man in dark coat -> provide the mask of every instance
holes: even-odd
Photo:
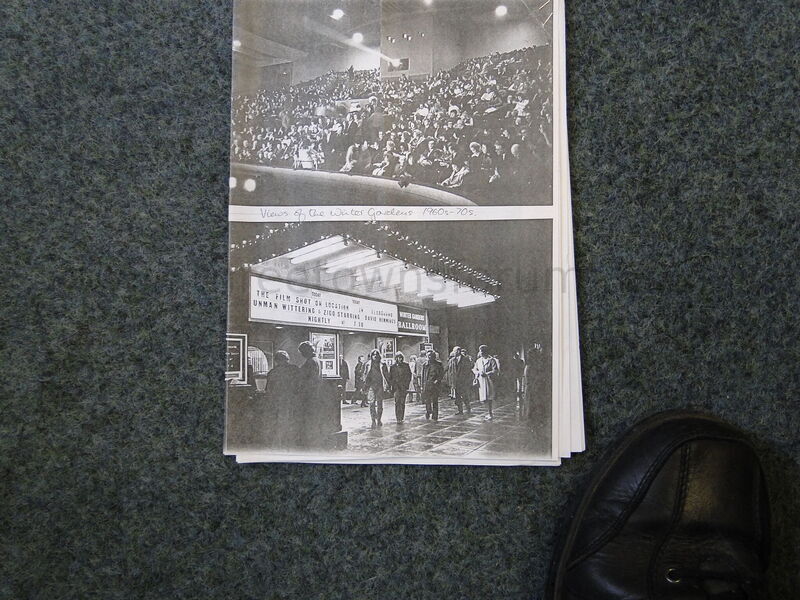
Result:
[[[406,397],[410,386],[412,376],[410,366],[405,362],[403,352],[397,352],[395,356],[395,362],[389,370],[389,379],[390,387],[394,397],[395,405],[395,413],[397,422],[402,423],[404,419]]]
[[[271,429],[275,433],[271,436],[270,445],[282,449],[290,449],[296,446],[300,433],[297,410],[299,372],[299,368],[295,365],[290,364],[290,356],[284,351],[277,351],[274,358],[274,367],[266,375],[264,395],[269,401],[275,412],[271,420],[274,424]]]
[[[463,414],[465,407],[467,413],[471,415],[470,397],[471,389],[474,376],[472,372],[473,363],[468,359],[467,352],[456,346],[448,363],[448,378],[454,390],[454,398],[457,409],[457,414]]]
[[[349,364],[345,360],[343,355],[339,356],[340,366],[339,370],[341,382],[340,399],[343,404],[347,404],[347,394],[346,391],[348,382],[350,378]],[[355,404],[355,400],[353,400],[352,404]]]
[[[298,373],[298,402],[296,407],[300,430],[299,441],[301,446],[311,446],[315,442],[317,425],[319,418],[318,414],[322,380],[322,371],[320,362],[316,357],[315,349],[310,342],[304,341],[298,346],[298,350],[305,361],[300,367]]]
[[[369,404],[373,428],[382,426],[383,398],[384,390],[389,387],[389,374],[385,364],[382,362],[382,358],[379,350],[375,349],[370,354],[364,370],[364,386]]]
[[[444,378],[444,368],[442,364],[438,359],[435,350],[427,350],[427,363],[424,365],[422,373],[423,399],[426,405],[426,419],[433,418],[434,421],[438,421],[438,402]]]
[[[354,383],[355,389],[353,403],[355,405],[360,399],[361,403],[361,407],[367,407],[366,398],[364,394],[364,371],[366,366],[364,360],[364,355],[358,357],[358,361],[355,367],[354,376]]]

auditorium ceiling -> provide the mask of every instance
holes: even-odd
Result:
[[[427,3],[423,0],[383,0],[381,4],[384,15],[412,14],[418,12],[456,12],[462,16],[479,17],[483,16],[494,18],[494,10],[500,3],[507,7],[509,17],[523,16],[538,11],[543,4],[548,5],[553,0],[431,0]]]
[[[240,29],[295,51],[308,53],[327,45],[341,45],[357,31],[363,35],[365,45],[379,45],[380,35],[381,6],[379,0],[276,0],[267,2],[263,0],[238,0],[234,16],[234,31]],[[339,21],[330,17],[337,7],[345,13]]]
[[[553,0],[430,0],[341,0],[237,0],[234,16],[234,35],[242,44],[237,51],[260,60],[264,54],[283,55],[274,57],[292,60],[326,46],[344,46],[354,33],[359,32],[364,36],[363,45],[380,47],[382,18],[394,18],[421,12],[429,12],[473,20],[495,20],[494,9],[501,2],[509,9],[507,18],[546,17],[551,11],[550,4]],[[337,8],[344,13],[338,21],[331,16]]]

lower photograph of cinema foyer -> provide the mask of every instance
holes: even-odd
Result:
[[[303,460],[378,460],[410,462],[475,463],[546,461],[553,457],[553,356],[552,220],[491,222],[231,224],[226,389],[225,452],[246,461]]]

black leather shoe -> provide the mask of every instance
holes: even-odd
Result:
[[[577,499],[568,514],[572,519],[553,561],[546,597],[550,600],[600,600],[669,599],[680,600],[765,598],[764,576],[769,558],[769,506],[762,470],[754,450],[742,432],[711,416],[674,411],[655,415],[634,426],[600,461],[583,495]]]

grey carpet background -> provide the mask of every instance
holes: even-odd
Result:
[[[226,284],[226,220],[231,4],[181,0],[12,2],[2,4],[2,203],[0,333],[2,368],[0,523],[0,598],[538,598],[563,510],[572,491],[608,443],[634,421],[661,408],[692,407],[711,411],[751,431],[762,454],[773,500],[774,548],[771,587],[775,599],[800,596],[800,410],[798,406],[798,124],[798,2],[788,0],[676,3],[659,0],[568,3],[569,116],[588,449],[558,469],[268,465],[242,466],[221,455]]]

